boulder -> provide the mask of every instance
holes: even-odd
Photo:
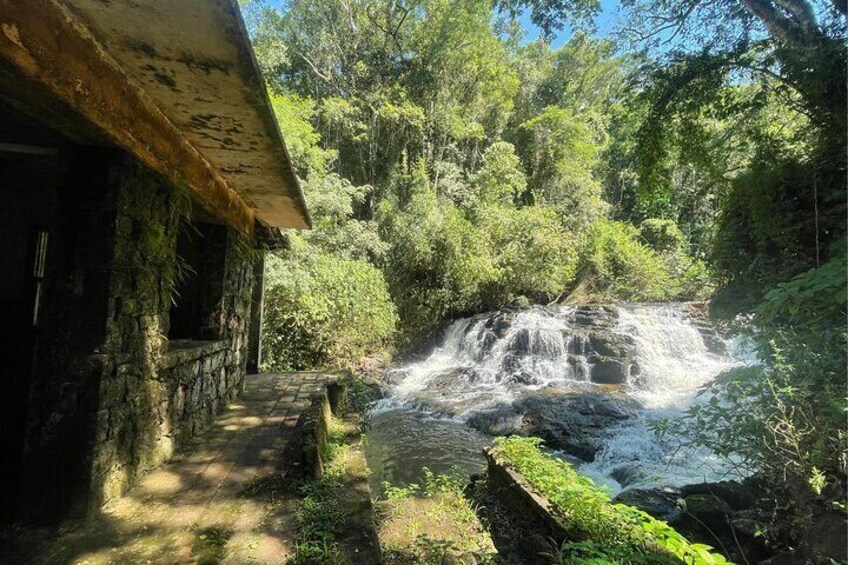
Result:
[[[550,447],[558,449],[587,461],[592,461],[608,430],[622,421],[635,416],[639,409],[638,403],[621,395],[586,392],[571,392],[551,389],[528,393],[513,404],[515,412],[522,414],[524,433],[544,438]]]
[[[514,312],[504,311],[491,316],[484,324],[484,328],[492,333],[496,338],[500,339],[504,337],[514,321],[515,316]]]
[[[639,463],[629,463],[616,467],[609,472],[610,477],[623,487],[627,487],[646,478],[643,468]]]
[[[590,359],[591,369],[590,375],[592,382],[603,384],[622,384],[626,383],[629,377],[630,364],[616,359],[595,357]]]
[[[618,317],[618,312],[614,307],[597,305],[585,305],[577,308],[573,315],[573,324],[585,327],[600,327],[611,328],[616,324]]]
[[[714,535],[722,537],[729,531],[729,519],[733,509],[723,500],[712,494],[692,494],[684,497],[685,509],[689,516],[690,528],[694,530],[705,528]]]
[[[713,483],[703,483],[687,485],[681,488],[681,490],[684,496],[697,495],[714,495],[726,503],[734,510],[740,510],[749,508],[753,506],[755,502],[755,498],[750,489],[735,481],[721,481]]]
[[[679,491],[671,488],[653,488],[651,489],[632,489],[621,492],[613,498],[613,502],[620,503],[635,507],[673,526],[681,521],[683,514],[679,504]]]
[[[609,429],[620,422],[636,415],[639,409],[638,403],[621,395],[587,392],[582,393],[557,389],[542,389],[529,392],[510,404],[504,404],[490,410],[473,415],[468,422],[474,428],[492,435],[504,435],[515,434],[535,436],[543,439],[550,448],[557,449],[586,461],[592,461]]]
[[[531,343],[529,330],[525,328],[518,331],[513,337],[508,346],[510,352],[520,355],[526,355],[530,353],[530,349]]]
[[[588,334],[589,341],[593,350],[599,355],[624,360],[631,360],[633,356],[635,344],[632,337],[622,334],[618,334],[608,331],[593,331]]]
[[[523,417],[510,406],[505,406],[484,412],[476,413],[469,419],[468,424],[476,429],[488,434],[498,436],[503,435],[524,434]]]

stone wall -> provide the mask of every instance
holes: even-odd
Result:
[[[240,236],[222,226],[202,225],[198,230],[209,237],[202,246],[204,257],[202,319],[197,341],[182,340],[170,343],[167,338],[173,285],[178,276],[176,242],[182,215],[190,213],[192,203],[169,183],[123,154],[113,155],[103,163],[106,173],[89,203],[96,212],[98,236],[80,239],[75,254],[90,255],[91,273],[77,283],[91,308],[79,322],[94,339],[72,341],[71,347],[59,347],[60,337],[75,325],[54,322],[68,315],[68,292],[54,296],[47,313],[53,323],[50,333],[55,334],[38,357],[37,386],[32,389],[39,409],[30,416],[25,465],[43,475],[25,486],[44,503],[35,505],[32,495],[25,504],[40,514],[49,509],[57,496],[67,501],[62,510],[91,511],[130,488],[140,476],[167,459],[242,390],[256,251]],[[53,431],[60,422],[75,422],[75,441],[65,445]],[[46,466],[61,467],[78,461],[74,475],[43,476]],[[72,273],[70,295],[75,292]]]

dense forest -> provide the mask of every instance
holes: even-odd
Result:
[[[714,383],[722,400],[694,412],[683,425],[692,441],[744,462],[761,475],[777,501],[767,537],[790,547],[813,523],[809,517],[834,508],[843,512],[848,454],[845,449],[846,165],[846,3],[841,0],[624,0],[616,31],[600,37],[593,26],[601,5],[594,0],[293,0],[282,4],[252,0],[243,7],[276,112],[312,214],[314,230],[290,233],[290,249],[273,258],[268,266],[266,364],[281,369],[357,365],[363,358],[413,351],[458,316],[518,305],[626,301],[709,300],[714,317],[752,319],[762,364],[728,372]],[[565,28],[571,31],[561,48],[548,42]],[[521,18],[543,33],[531,41]]]

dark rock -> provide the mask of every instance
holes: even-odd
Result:
[[[516,412],[510,407],[506,407],[499,409],[475,414],[468,421],[469,425],[485,433],[492,435],[504,435],[521,434],[524,432],[522,416]]]
[[[611,357],[618,359],[631,359],[634,352],[634,344],[633,340],[630,336],[604,331],[593,331],[588,334],[589,341],[593,350],[602,356]]]
[[[591,344],[588,336],[579,333],[575,334],[572,330],[563,330],[563,336],[564,340],[568,345],[568,353],[575,355],[585,355],[591,351]]]
[[[530,351],[530,333],[528,329],[520,329],[514,336],[509,345],[509,351],[521,355],[527,355]]]
[[[689,517],[694,519],[694,523],[691,524],[695,530],[705,528],[710,532],[720,537],[729,531],[729,517],[732,512],[732,508],[723,500],[711,494],[693,494],[685,496],[685,507]]]
[[[629,377],[629,364],[617,360],[606,358],[595,358],[596,359],[591,365],[591,380],[596,383],[603,384],[622,384],[626,383]]]
[[[613,502],[620,503],[635,507],[658,519],[673,525],[679,522],[682,518],[683,514],[678,503],[679,492],[673,489],[654,488],[656,489],[633,489],[622,492],[613,498]]]
[[[592,461],[601,444],[606,431],[614,425],[638,414],[639,404],[625,397],[600,393],[586,393],[570,392],[554,389],[544,389],[529,393],[512,403],[473,416],[468,420],[471,426],[485,433],[496,435],[516,434],[537,436],[545,440],[549,447],[560,450],[586,461]]]
[[[599,393],[579,393],[554,390],[542,390],[525,396],[513,404],[514,410],[523,415],[523,425],[525,433],[544,438],[550,447],[559,449],[588,461],[592,461],[601,444],[605,434],[612,426],[637,414],[639,403],[621,396]]]
[[[534,375],[525,371],[515,373],[511,374],[508,379],[512,383],[524,385],[532,385],[539,384],[539,379]]]
[[[577,308],[574,313],[573,317],[573,321],[576,325],[586,327],[602,327],[609,328],[615,325],[618,318],[618,312],[614,307],[605,306],[585,305]]]
[[[755,500],[754,496],[749,489],[735,481],[721,481],[714,483],[703,483],[688,485],[681,488],[682,493],[686,496],[695,495],[714,495],[730,506],[733,510],[740,510],[748,508],[754,505]]]
[[[848,551],[848,523],[844,514],[830,511],[815,516],[804,541],[803,552],[815,563],[839,562],[845,562]]]
[[[615,468],[610,471],[609,476],[623,487],[627,487],[640,480],[644,479],[645,475],[642,466],[637,463],[629,463]]]
[[[499,339],[504,337],[511,326],[515,316],[514,313],[508,312],[501,312],[489,318],[484,325],[485,328],[493,333],[495,337]]]

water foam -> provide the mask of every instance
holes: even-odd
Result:
[[[445,332],[443,342],[427,359],[399,368],[392,374],[388,398],[379,403],[376,412],[401,409],[417,409],[436,417],[462,422],[495,406],[511,403],[526,392],[547,388],[574,390],[600,390],[589,381],[591,358],[587,355],[586,332],[575,326],[573,307],[534,307],[515,313],[497,312],[454,321]],[[611,329],[614,333],[629,336],[635,344],[635,362],[640,368],[624,387],[625,393],[645,407],[638,416],[607,432],[594,462],[581,465],[581,470],[601,483],[607,484],[614,490],[658,484],[682,484],[722,478],[729,470],[710,453],[680,448],[679,438],[658,438],[650,429],[651,423],[662,418],[678,418],[699,398],[698,391],[724,370],[753,360],[746,350],[730,344],[727,355],[711,352],[683,304],[663,305],[633,305],[617,307],[617,320]]]

